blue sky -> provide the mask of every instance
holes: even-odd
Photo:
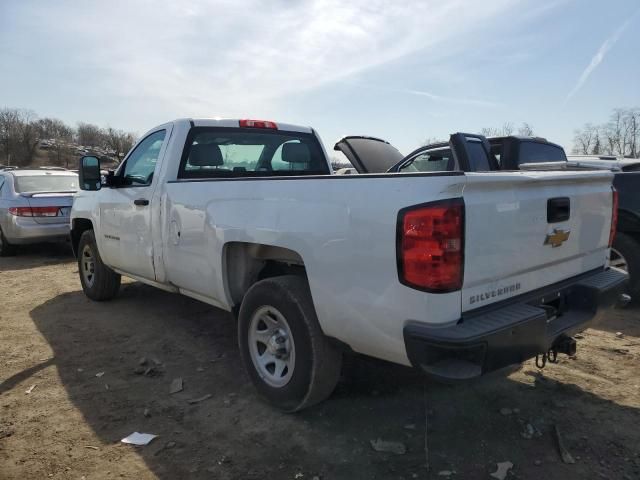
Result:
[[[314,126],[329,148],[343,134],[363,134],[383,137],[406,153],[428,138],[445,138],[454,131],[476,132],[484,127],[529,121],[536,133],[571,148],[574,129],[587,122],[604,123],[614,107],[640,107],[640,4],[639,0],[466,1],[286,0],[161,2],[157,0],[67,1],[2,0],[0,4],[0,106],[31,108],[41,116],[54,116],[74,125],[79,120],[141,133],[155,125],[177,117],[227,117],[262,118]]]

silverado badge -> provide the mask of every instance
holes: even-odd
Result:
[[[547,234],[545,238],[544,245],[550,245],[554,248],[561,246],[568,239],[570,234],[570,230],[564,230],[555,228],[551,234]]]

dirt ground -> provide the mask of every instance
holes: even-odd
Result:
[[[358,357],[348,357],[341,382],[333,396],[321,405],[296,415],[281,414],[259,400],[241,369],[234,325],[231,315],[185,297],[170,294],[133,282],[125,283],[117,300],[99,304],[87,300],[80,289],[76,265],[66,246],[42,246],[25,249],[17,256],[0,260],[0,479],[100,479],[104,478],[161,479],[400,479],[427,478],[488,479],[497,462],[513,462],[508,478],[533,479],[640,479],[640,309],[615,310],[603,324],[584,333],[575,358],[561,357],[559,363],[538,371],[532,361],[510,375],[502,373],[468,384],[449,386],[431,383],[412,370]],[[160,435],[148,447],[125,446],[118,441],[135,431]],[[401,442],[407,447],[404,454],[374,452],[369,441],[378,439]],[[562,463],[554,433],[556,426],[575,464]],[[184,381],[184,391],[169,395],[170,382],[180,376]],[[188,401],[211,395],[197,404]]]

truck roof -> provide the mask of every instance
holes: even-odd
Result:
[[[194,126],[217,127],[236,128],[240,128],[240,121],[245,119],[208,118],[187,118],[185,119],[178,119],[173,122],[181,122],[185,121],[190,123]],[[266,121],[277,124],[277,129],[281,131],[290,131],[304,133],[313,133],[313,129],[308,126],[303,126],[268,120]],[[258,122],[266,120],[251,120]]]

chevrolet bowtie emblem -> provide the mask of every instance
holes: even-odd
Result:
[[[547,234],[545,238],[544,245],[550,245],[554,248],[561,246],[568,239],[570,234],[570,230],[564,230],[556,228],[551,234]]]

